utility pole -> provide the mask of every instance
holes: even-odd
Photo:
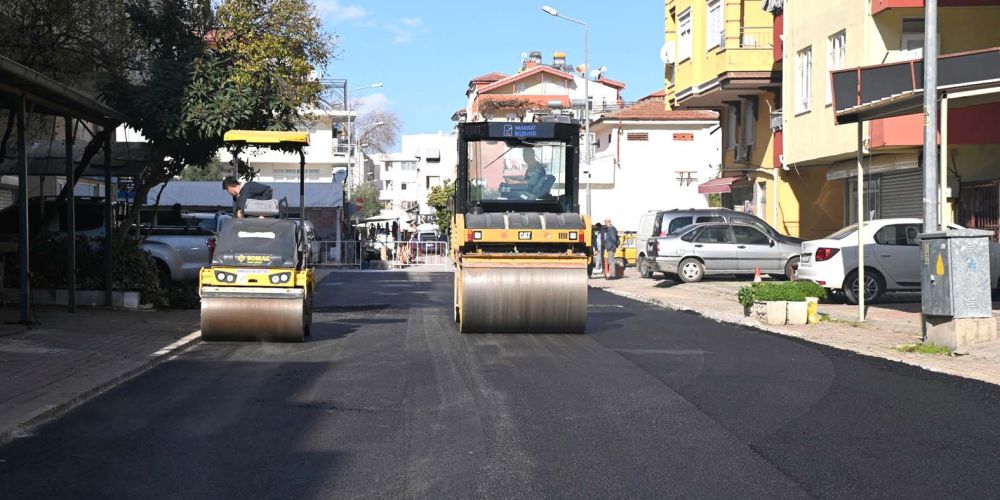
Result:
[[[923,199],[924,233],[939,231],[938,191],[937,110],[937,82],[938,44],[937,28],[938,10],[937,0],[925,0],[925,26],[923,51],[924,83],[924,99],[923,103],[924,119],[923,160],[924,188]]]

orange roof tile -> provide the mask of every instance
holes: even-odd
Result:
[[[492,83],[498,81],[507,77],[508,76],[501,73],[495,72],[491,72],[486,74],[478,76],[470,80],[470,84],[473,83]]]
[[[479,89],[480,94],[515,82],[532,75],[543,72],[566,79],[573,79],[573,76],[569,74],[544,65],[540,65],[510,76]]]
[[[603,76],[600,76],[597,81],[611,87],[616,88],[620,90],[625,88],[626,84],[618,81],[607,78]]]

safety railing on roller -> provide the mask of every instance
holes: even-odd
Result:
[[[361,242],[355,241],[312,241],[309,261],[311,266],[318,267],[329,267],[358,268],[362,267],[362,247]]]

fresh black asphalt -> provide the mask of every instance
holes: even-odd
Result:
[[[587,335],[460,335],[451,318],[452,287],[450,274],[346,273],[329,274],[320,282],[313,336],[303,344],[203,343],[0,450],[0,498],[691,498],[893,498],[994,497],[1000,496],[1000,388],[712,321],[687,313],[670,311],[591,290]]]

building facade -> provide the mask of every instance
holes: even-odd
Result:
[[[857,127],[835,125],[831,70],[877,66],[922,58],[924,42],[924,10],[922,0],[852,0],[837,3],[786,2],[778,13],[784,26],[783,160],[788,170],[810,181],[799,198],[817,201],[801,205],[802,235],[816,238],[857,220],[856,205],[858,189],[855,176],[858,146]],[[921,113],[865,122],[862,130],[865,218],[922,217],[922,117]],[[949,149],[939,159],[948,162],[945,221],[983,227],[980,218],[971,216],[977,211],[993,214],[986,228],[995,230],[1000,211],[996,201],[1000,176],[995,159],[1000,153],[1000,130],[994,118],[1000,106],[988,104],[957,109],[951,112]],[[1000,46],[1000,2],[941,0],[939,10],[939,54],[944,55]],[[963,203],[971,209],[962,211]]]
[[[706,197],[698,192],[699,184],[715,177],[719,166],[720,133],[717,113],[703,110],[683,111],[666,111],[661,92],[645,98],[634,104],[607,114],[594,122],[591,128],[595,138],[595,152],[589,170],[581,164],[581,207],[587,207],[595,222],[609,218],[621,230],[637,230],[641,215],[650,209],[703,208],[709,206]]]
[[[437,132],[439,133],[403,135],[401,139],[401,152],[375,156],[380,172],[380,196],[385,214],[400,214],[405,224],[418,224],[432,222],[435,210],[427,204],[428,195],[433,188],[455,179],[457,163],[457,135],[453,133]]]
[[[781,105],[781,80],[780,55],[774,48],[774,40],[780,35],[774,31],[774,16],[762,9],[761,0],[666,0],[664,60],[665,74],[666,108],[674,110],[691,110],[704,109],[718,111],[721,124],[721,164],[720,179],[699,187],[702,194],[720,194],[723,206],[757,215],[785,234],[798,235],[798,221],[790,218],[784,207],[797,205],[795,194],[783,184],[772,116]]]

